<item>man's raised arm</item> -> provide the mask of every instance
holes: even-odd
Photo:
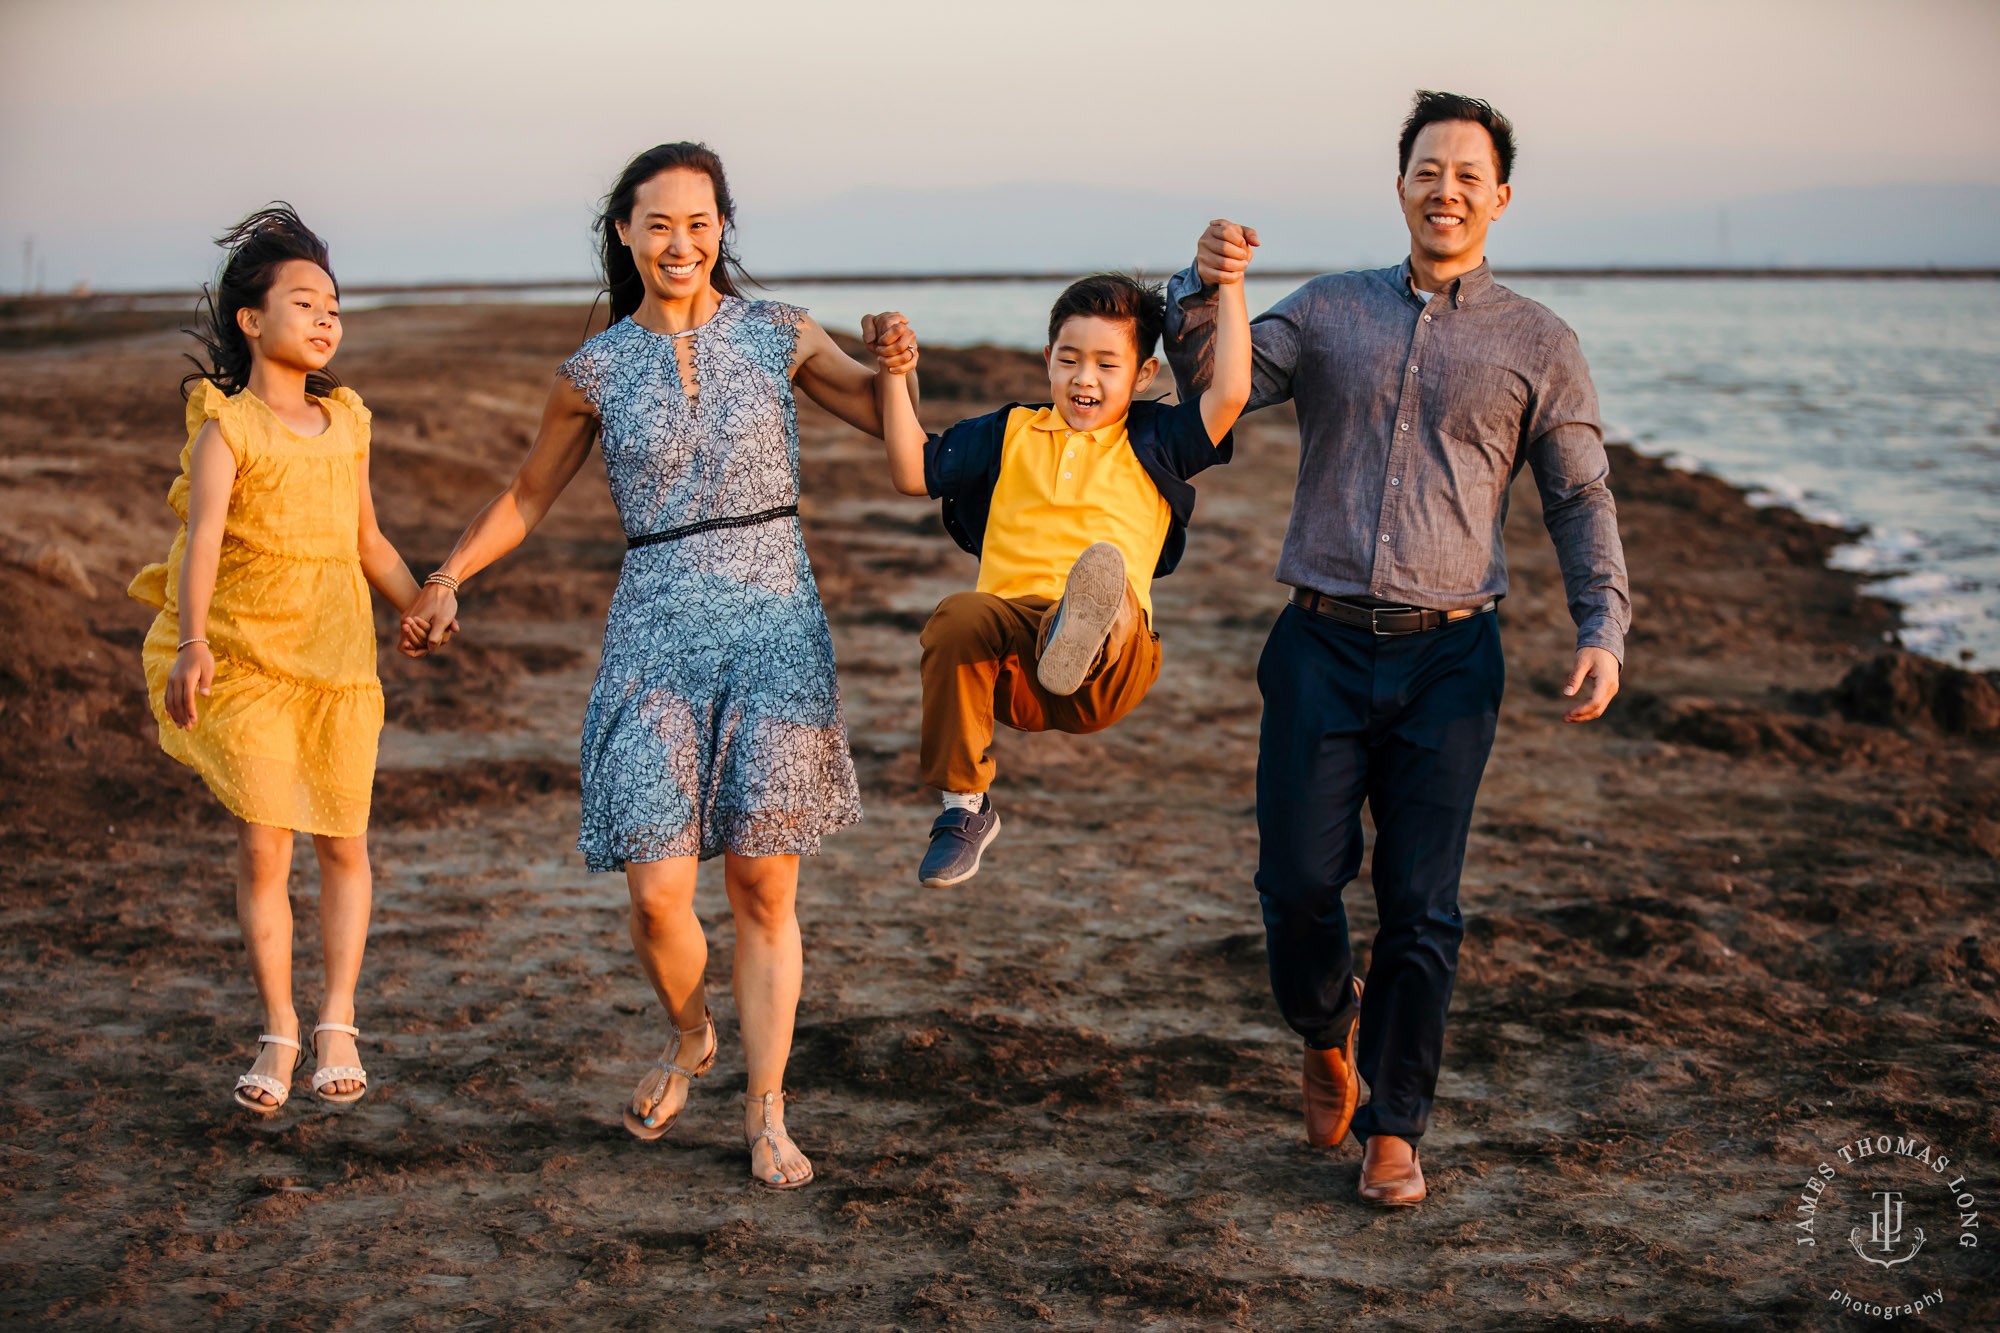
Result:
[[[1195,263],[1169,279],[1163,349],[1183,399],[1206,390],[1212,381],[1218,282],[1242,280],[1258,242],[1256,230],[1220,218],[1209,225],[1199,241]],[[1288,400],[1302,340],[1300,329],[1286,313],[1289,300],[1252,322],[1252,390],[1244,412]]]

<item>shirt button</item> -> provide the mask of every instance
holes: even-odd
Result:
[[[1418,366],[1414,364],[1409,366],[1409,372],[1413,374],[1418,373]]]
[[[1066,471],[1062,474],[1066,480],[1072,476],[1071,472]]]
[[[1400,478],[1391,478],[1389,483],[1393,486],[1400,486]]]
[[[1424,322],[1431,322],[1432,318],[1429,314],[1425,313],[1423,317]]]
[[[1390,539],[1387,534],[1382,534],[1380,537],[1381,542],[1388,543]]]
[[[1067,452],[1066,456],[1073,458],[1075,455],[1073,450]]]
[[[1406,431],[1408,428],[1407,423],[1399,423],[1399,429]]]

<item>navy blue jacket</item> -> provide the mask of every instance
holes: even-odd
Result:
[[[1212,444],[1196,397],[1174,406],[1152,401],[1133,401],[1126,421],[1129,445],[1171,510],[1171,521],[1153,577],[1171,574],[1184,552],[1186,527],[1192,516],[1197,494],[1188,479],[1213,464],[1229,462],[1233,451],[1233,433]],[[942,499],[942,519],[945,529],[965,551],[980,555],[994,491],[1001,469],[1003,445],[1010,412],[1025,405],[1010,404],[991,414],[961,421],[940,435],[929,435],[925,448],[925,478],[930,497]],[[1031,411],[1047,405],[1027,405]]]

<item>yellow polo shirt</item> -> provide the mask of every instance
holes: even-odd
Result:
[[[1060,599],[1069,570],[1085,548],[1098,541],[1112,542],[1123,553],[1129,581],[1151,620],[1150,583],[1173,518],[1171,508],[1131,449],[1125,418],[1090,432],[1073,432],[1055,406],[1038,409],[1016,408],[1010,415],[1003,439],[1001,464],[984,533],[977,590],[1003,597],[1043,596]]]

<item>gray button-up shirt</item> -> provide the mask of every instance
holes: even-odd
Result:
[[[1563,575],[1579,646],[1601,646],[1622,659],[1631,603],[1593,385],[1575,333],[1549,309],[1495,283],[1486,264],[1447,285],[1425,305],[1411,291],[1407,261],[1397,267],[1314,278],[1253,321],[1253,387],[1246,411],[1293,399],[1300,417],[1302,452],[1290,523],[1277,570],[1278,581],[1336,596],[1365,596],[1442,610],[1472,608],[1508,591],[1502,534],[1511,482],[1525,463],[1534,474]],[[1170,280],[1165,352],[1181,385],[1206,386],[1212,366],[1214,295],[1189,268]]]

